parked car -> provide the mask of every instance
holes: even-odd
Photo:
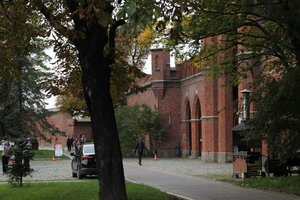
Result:
[[[97,175],[97,170],[95,157],[95,153],[94,144],[82,144],[84,145],[79,145],[78,148],[77,152],[69,154],[72,156],[74,156],[72,160],[71,166],[72,168],[72,175],[73,177],[77,177],[78,179],[82,179],[84,176],[89,175]]]

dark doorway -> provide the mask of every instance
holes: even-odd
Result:
[[[191,156],[192,146],[192,138],[191,123],[191,113],[190,104],[188,100],[186,110],[186,119],[187,121],[186,126],[188,141],[189,146],[188,155]]]
[[[198,136],[198,145],[199,155],[197,156],[201,157],[202,147],[202,129],[201,112],[201,107],[199,99],[197,99],[196,106],[196,121],[197,119],[196,129]]]

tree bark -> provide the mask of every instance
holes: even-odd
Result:
[[[112,59],[107,56],[106,49],[108,41],[107,32],[107,28],[102,26],[95,22],[86,33],[85,38],[75,43],[75,45],[79,52],[79,59],[83,74],[83,84],[85,97],[90,113],[92,125],[93,138],[95,144],[96,158],[99,178],[99,186],[100,190],[99,197],[102,200],[123,200],[127,199],[122,159],[119,140],[110,89],[110,60]]]

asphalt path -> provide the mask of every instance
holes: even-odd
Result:
[[[216,181],[205,178],[192,176],[179,173],[175,174],[172,171],[171,173],[167,170],[161,171],[147,167],[136,165],[138,163],[124,162],[124,170],[126,179],[134,182],[152,186],[161,190],[180,197],[190,200],[261,200],[299,200],[300,198],[296,196],[272,192],[244,188],[232,185],[232,184]]]

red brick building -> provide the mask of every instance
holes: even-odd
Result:
[[[48,122],[56,127],[60,130],[66,133],[65,134],[64,136],[58,135],[52,135],[52,134],[45,131],[42,133],[46,136],[47,140],[39,139],[38,141],[40,146],[41,145],[48,146],[52,146],[55,144],[61,144],[66,145],[67,138],[68,136],[72,136],[79,139],[80,135],[84,134],[88,141],[92,141],[92,133],[90,120],[85,118],[81,119],[72,118],[71,114],[61,112],[57,112],[59,110],[55,109],[52,109],[52,111],[56,111],[57,113],[54,115],[48,118]]]
[[[175,156],[176,148],[176,144],[181,147],[182,156],[196,158],[201,157],[202,161],[215,162],[231,162],[233,153],[232,128],[238,124],[238,99],[242,97],[240,91],[248,85],[241,85],[238,87],[228,86],[229,79],[225,75],[217,80],[207,76],[209,68],[195,68],[186,63],[177,63],[175,67],[170,67],[170,54],[162,49],[151,49],[152,63],[152,75],[148,75],[138,82],[146,89],[143,93],[131,94],[127,95],[127,101],[128,105],[141,104],[146,104],[153,108],[158,108],[162,116],[162,124],[168,133],[167,139],[159,144],[157,153],[161,156]],[[203,43],[212,43],[214,38],[208,38]]]

